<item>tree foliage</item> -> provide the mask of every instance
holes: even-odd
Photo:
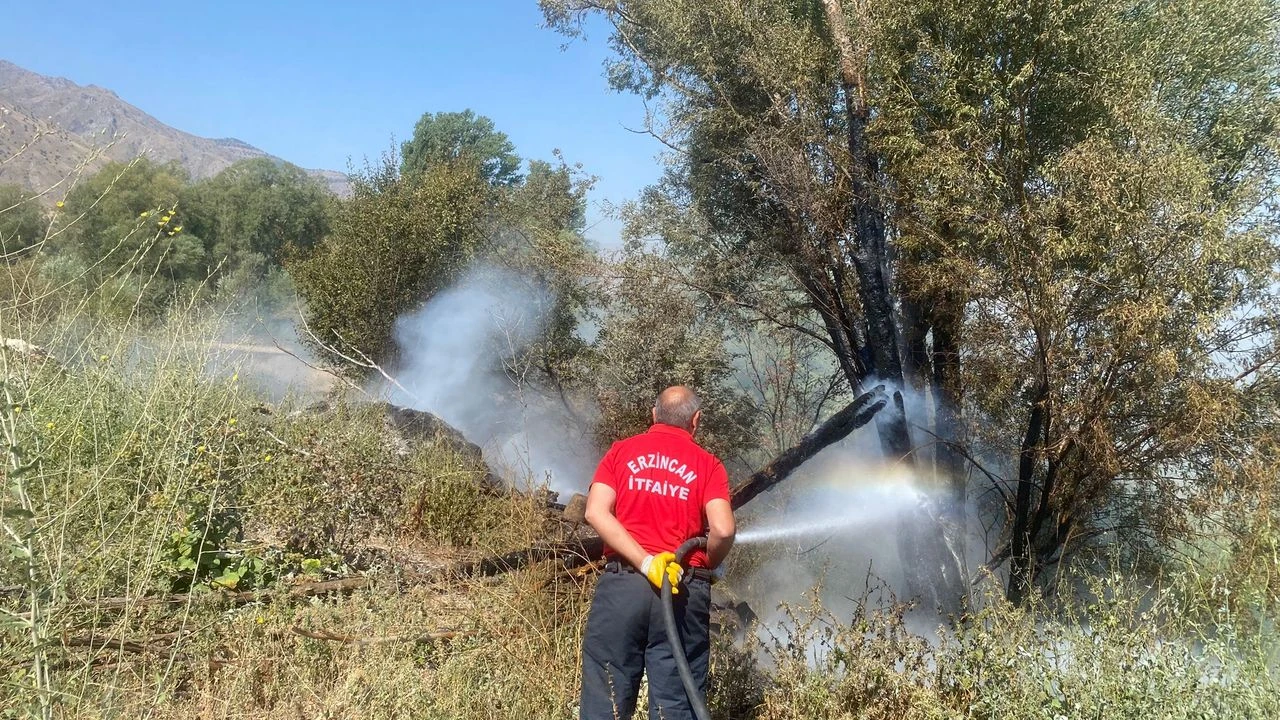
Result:
[[[568,408],[582,417],[586,410],[570,396],[591,374],[582,363],[588,352],[588,344],[579,332],[580,323],[598,313],[597,300],[584,279],[598,272],[598,259],[584,237],[586,195],[594,180],[577,168],[566,165],[561,158],[557,164],[538,160],[529,161],[529,174],[519,183],[504,191],[495,211],[493,244],[484,259],[525,279],[535,291],[530,296],[543,298],[547,306],[534,309],[544,320],[543,332],[522,353],[511,369],[532,371],[537,381],[560,396]]]
[[[496,130],[492,120],[468,109],[461,112],[424,113],[415,126],[412,138],[401,145],[401,173],[412,178],[435,165],[458,162],[469,162],[478,165],[485,180],[495,186],[509,186],[520,182],[521,159],[516,155],[514,146],[505,134]]]
[[[1027,23],[992,48],[989,29],[1024,11],[1011,5],[918,14],[915,7],[892,20],[917,29],[908,62],[886,74],[890,85],[908,89],[881,126],[888,170],[903,190],[895,208],[901,228],[903,297],[963,335],[955,381],[964,394],[974,448],[995,449],[1007,460],[1002,481],[1010,520],[992,560],[1010,559],[1009,597],[1020,600],[1042,570],[1061,560],[1070,543],[1109,531],[1131,548],[1156,549],[1174,538],[1187,539],[1187,504],[1222,481],[1203,461],[1226,450],[1251,373],[1274,373],[1269,363],[1254,367],[1258,340],[1276,316],[1266,306],[1276,267],[1275,216],[1266,205],[1277,167],[1274,142],[1280,60],[1275,49],[1276,6],[1267,2],[1240,5],[1229,13],[1211,2],[1180,9],[1097,1],[1036,8]]]
[[[602,325],[593,348],[596,355],[595,395],[601,415],[595,431],[600,445],[642,431],[652,423],[650,411],[659,392],[670,385],[683,384],[696,389],[705,409],[697,440],[729,462],[736,461],[737,469],[745,469],[744,453],[758,445],[754,409],[737,385],[732,358],[726,345],[727,331],[721,318],[702,312],[691,292],[670,281],[665,272],[666,260],[659,254],[636,247],[609,268],[612,275],[606,282]]]
[[[45,239],[49,224],[47,214],[32,194],[21,186],[12,184],[0,185],[0,256],[8,263],[28,248],[41,242]]]
[[[211,178],[192,184],[183,194],[183,208],[191,217],[191,231],[206,242],[212,262],[223,263],[227,272],[244,267],[258,275],[269,267],[279,266],[289,252],[308,250],[328,232],[331,196],[321,184],[299,167],[263,156],[238,162]]]
[[[330,234],[311,254],[290,262],[289,271],[305,304],[312,345],[334,360],[340,360],[333,350],[349,356],[385,362],[396,355],[392,331],[396,317],[419,306],[457,277],[487,239],[484,224],[494,194],[477,164],[463,161],[435,164],[412,178],[401,175],[389,159],[353,178],[353,196],[338,206]]]
[[[254,283],[279,266],[290,252],[311,247],[327,232],[332,199],[328,192],[300,168],[265,157],[238,162],[212,178],[193,183],[177,163],[157,164],[141,158],[129,163],[114,163],[75,184],[58,211],[48,251],[60,257],[57,262],[76,266],[59,271],[97,288],[107,281],[122,284],[118,296],[145,296],[143,306],[150,310],[160,310],[180,287],[215,286],[230,276],[251,278]]]
[[[1157,548],[1200,489],[1222,486],[1212,467],[1252,420],[1242,411],[1259,375],[1275,375],[1270,299],[1276,265],[1274,190],[1278,103],[1277,6],[1270,0],[1171,7],[1107,0],[1041,3],[880,3],[798,0],[792,2],[543,0],[547,21],[573,35],[586,13],[601,12],[614,26],[612,83],[664,101],[667,141],[682,151],[664,184],[648,196],[649,236],[663,242],[682,282],[722,308],[821,342],[853,390],[874,374],[925,388],[932,408],[909,435],[881,423],[881,442],[892,457],[908,453],[950,485],[953,501],[940,518],[954,541],[969,501],[1004,533],[987,551],[993,569],[1009,562],[1009,597],[1019,600],[1041,572],[1103,532],[1132,548]]]
[[[59,217],[60,228],[54,249],[73,258],[87,269],[83,276],[97,287],[110,278],[138,283],[134,291],[149,309],[161,308],[178,287],[208,278],[212,271],[203,241],[189,230],[189,212],[179,204],[188,179],[184,170],[175,163],[160,165],[142,158],[126,164],[113,163],[77,184],[68,194]]]

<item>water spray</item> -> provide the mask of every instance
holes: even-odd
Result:
[[[766,543],[848,533],[866,526],[892,519],[902,513],[927,501],[927,496],[910,484],[898,481],[883,481],[851,488],[835,487],[826,488],[821,496],[823,509],[815,513],[807,512],[799,517],[785,518],[744,529],[736,534],[735,544]]]

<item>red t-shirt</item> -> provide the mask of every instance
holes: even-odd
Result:
[[[622,525],[649,555],[674,550],[687,539],[704,534],[706,526],[705,506],[711,499],[730,499],[727,473],[721,461],[696,443],[689,432],[674,426],[655,424],[646,432],[614,443],[601,461],[592,481],[612,487],[616,494],[614,513]],[[685,564],[690,567],[706,567],[708,563],[705,551],[698,549],[689,554]],[[611,548],[605,547],[606,555],[616,554]]]

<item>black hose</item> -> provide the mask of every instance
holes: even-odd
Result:
[[[663,572],[662,595],[663,612],[668,640],[688,699],[695,715],[698,720],[710,720],[710,715],[701,693],[701,689],[695,684],[677,628],[672,601],[672,588],[668,574]],[[683,567],[687,554],[696,548],[705,548],[707,544],[707,537],[695,537],[686,541],[675,551],[675,562]]]

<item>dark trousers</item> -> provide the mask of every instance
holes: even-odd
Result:
[[[649,684],[649,715],[651,720],[693,720],[693,715],[667,639],[660,592],[641,574],[627,571],[602,573],[596,588],[584,637],[580,720],[632,720],[642,675],[647,670]],[[710,645],[709,632],[710,582],[687,573],[673,600],[674,616],[694,679],[705,696]]]

